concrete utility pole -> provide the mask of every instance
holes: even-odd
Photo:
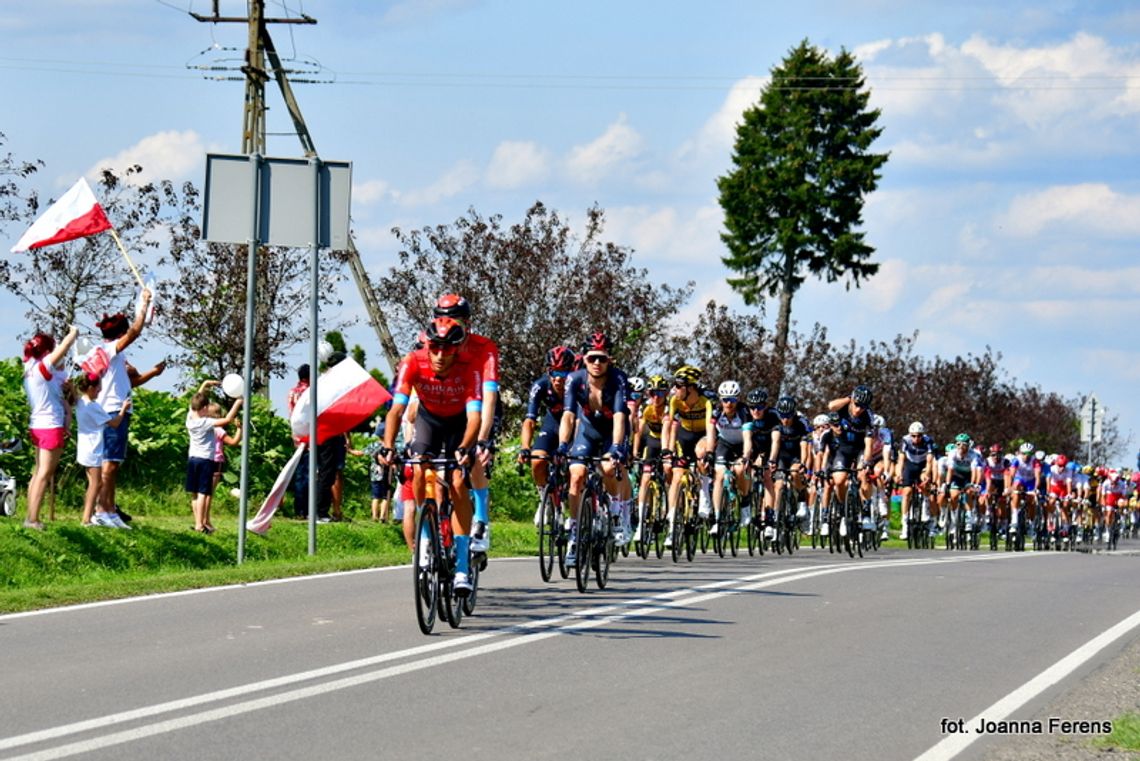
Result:
[[[246,80],[242,135],[242,153],[264,155],[266,149],[265,102],[265,84],[270,78],[264,61],[267,57],[306,157],[317,157],[317,151],[279,56],[267,28],[268,24],[317,24],[316,19],[304,14],[296,18],[266,18],[264,14],[265,0],[248,0],[248,15],[244,17],[221,16],[219,12],[219,0],[213,0],[213,15],[190,14],[196,21],[213,23],[246,23],[250,30],[245,62],[241,68]],[[350,234],[347,261],[368,315],[394,376],[401,355],[397,348],[353,239]],[[264,325],[265,321],[259,318],[258,325]],[[268,378],[262,378],[262,382],[267,386]]]

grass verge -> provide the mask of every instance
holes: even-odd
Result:
[[[1140,752],[1140,713],[1129,712],[1112,719],[1113,731],[1108,735],[1094,741],[1094,745],[1099,748]]]

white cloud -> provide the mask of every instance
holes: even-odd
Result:
[[[726,273],[720,259],[724,252],[719,236],[722,214],[719,206],[707,205],[686,212],[673,207],[654,208],[647,206],[617,207],[606,211],[607,226],[606,237],[621,245],[628,245],[635,249],[637,260],[640,266],[649,266],[651,271],[665,273],[680,278],[669,282],[679,285],[690,279],[708,279],[709,270],[716,272],[715,277],[722,279]]]
[[[354,182],[352,188],[352,204],[368,205],[393,199],[396,194],[388,183],[382,180],[368,180],[360,183]]]
[[[178,131],[163,131],[147,137],[115,155],[95,162],[84,174],[91,179],[96,179],[103,169],[112,169],[120,173],[128,167],[136,164],[142,166],[142,172],[129,178],[130,182],[141,184],[158,180],[181,180],[201,175],[207,149],[203,144],[200,136],[194,130]]]
[[[472,162],[464,160],[459,162],[450,169],[441,177],[429,186],[420,189],[404,192],[395,192],[394,197],[401,206],[409,207],[430,205],[455,196],[463,192],[475,184],[479,178],[479,171]]]
[[[897,259],[890,259],[880,262],[879,272],[862,284],[858,292],[866,308],[876,312],[885,312],[894,308],[907,286],[909,270],[908,265],[904,261]]]
[[[501,189],[513,189],[540,182],[545,179],[549,171],[550,153],[533,142],[503,141],[496,147],[485,175],[487,185],[492,188]]]
[[[630,168],[633,161],[643,152],[644,138],[628,124],[625,113],[619,115],[618,120],[609,126],[602,135],[588,144],[574,147],[566,161],[566,170],[570,177],[579,182],[592,183],[599,181],[614,173]]]
[[[1060,226],[1072,231],[1083,231],[1106,237],[1140,236],[1140,196],[1129,196],[1114,192],[1106,183],[1085,183],[1076,185],[1050,187],[1043,190],[1015,197],[1004,215],[999,218],[999,224],[1012,235],[1023,237],[1034,236],[1049,228]]]
[[[745,110],[757,103],[763,88],[768,83],[769,77],[748,76],[738,81],[733,85],[718,111],[709,118],[694,137],[684,142],[678,151],[678,158],[683,161],[704,161],[712,157],[728,157],[735,140],[737,126],[741,123]]]

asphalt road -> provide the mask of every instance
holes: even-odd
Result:
[[[1009,737],[986,736],[961,748],[942,730],[960,718],[969,726],[991,707],[1007,718],[1030,717],[1140,638],[1140,557],[1129,555],[967,553],[883,551],[859,561],[802,549],[796,556],[726,559],[700,555],[693,564],[623,559],[614,567],[609,590],[578,594],[571,581],[540,582],[536,560],[494,560],[485,574],[477,612],[455,632],[438,623],[435,636],[423,637],[415,622],[410,568],[405,567],[218,589],[0,618],[0,758],[185,759],[404,759],[443,756],[470,759],[681,759],[826,758],[865,759],[979,758]]]

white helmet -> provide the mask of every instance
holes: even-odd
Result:
[[[717,390],[717,396],[722,399],[728,397],[739,397],[741,390],[739,385],[736,381],[728,380],[721,383]]]
[[[1040,461],[1045,459],[1046,453],[1042,450],[1037,450],[1034,455],[1036,460]]]
[[[1023,454],[1030,454],[1034,452],[1034,445],[1029,442],[1024,442],[1019,448],[1019,452]]]
[[[885,420],[880,414],[875,414],[872,419],[872,425],[877,428],[885,427]]]
[[[909,434],[924,434],[925,430],[924,425],[919,421],[915,421],[910,424],[909,429]]]
[[[828,425],[829,419],[827,413],[822,413],[814,417],[812,423],[814,427],[819,427]]]
[[[628,378],[628,384],[629,388],[632,392],[639,393],[643,392],[645,388],[645,383],[644,379],[638,376]]]

